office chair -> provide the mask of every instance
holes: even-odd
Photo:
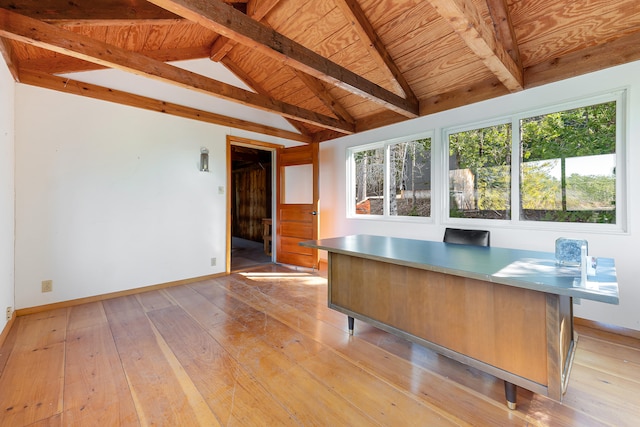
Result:
[[[481,246],[490,246],[490,232],[486,230],[474,230],[450,228],[446,228],[444,235],[443,242],[447,243],[462,244]]]

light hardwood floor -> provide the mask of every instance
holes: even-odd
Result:
[[[640,341],[582,327],[569,387],[562,404],[520,389],[517,410],[511,411],[505,407],[502,381],[357,321],[355,336],[348,336],[345,316],[326,308],[326,279],[315,275],[270,265],[252,271],[197,283],[18,317],[0,352],[0,426],[109,426],[126,425],[207,426],[295,425],[316,426],[441,426],[462,425],[637,426],[640,421]]]

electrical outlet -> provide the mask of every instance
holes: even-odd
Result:
[[[216,266],[217,260],[214,256],[212,259],[211,257],[211,266]]]
[[[13,313],[12,307],[10,306],[6,308],[6,319],[8,322],[11,318]]]
[[[52,288],[53,284],[52,280],[45,280],[43,281],[42,282],[42,292],[52,292]]]

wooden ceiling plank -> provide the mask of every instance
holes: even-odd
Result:
[[[145,76],[149,78],[239,103],[248,106],[327,128],[350,133],[354,130],[353,125],[332,117],[322,115],[223,83],[164,63],[134,52],[88,38],[40,21],[0,9],[0,36],[23,42],[112,68]]]
[[[495,31],[489,27],[472,2],[463,0],[428,0],[440,15],[447,20],[453,29],[465,42],[469,47],[498,78],[509,91],[514,92],[524,89],[523,71],[507,52],[506,48],[498,41]]]
[[[164,44],[169,33],[172,27],[156,26],[151,26],[143,47],[143,50],[157,50],[164,47]]]
[[[262,1],[250,0],[247,3],[247,15],[257,21],[261,21],[281,0],[266,0]],[[237,42],[226,37],[221,36],[217,38],[212,47],[210,56],[211,60],[218,62],[224,58],[228,52],[230,52],[237,43]]]
[[[275,31],[286,36],[291,39],[295,40],[300,34],[308,32],[309,27],[322,20],[331,10],[336,9],[332,1],[304,0],[290,1],[292,0],[286,0],[284,7],[275,8],[263,21],[264,24]]]
[[[480,60],[473,55],[465,52],[466,48],[459,52],[453,52],[449,55],[430,62],[419,68],[412,69],[406,73],[407,77],[411,80],[413,85],[421,94],[430,87],[435,86],[432,90],[437,90],[461,83],[466,84],[479,75],[492,75],[491,71],[481,65]]]
[[[637,28],[640,11],[637,0],[574,0],[570,2],[548,1],[535,0],[537,1],[511,1],[509,8],[510,15],[517,32],[517,39],[520,46],[528,44],[545,43],[548,36],[553,33],[557,33],[559,38],[570,38],[570,45],[586,43],[585,36],[589,35],[593,38],[600,39],[604,32],[613,35],[628,29]]]
[[[427,115],[471,104],[500,96],[507,95],[509,92],[497,78],[493,77],[487,80],[445,93],[434,96],[421,101],[421,114]]]
[[[354,119],[351,115],[327,90],[323,85],[322,81],[318,80],[311,76],[298,70],[294,70],[297,76],[323,103],[326,106],[338,117],[350,123],[355,123]]]
[[[525,83],[527,88],[538,86],[577,76],[591,72],[638,60],[640,60],[640,31],[615,40],[611,42],[570,53],[560,57],[525,68]]]
[[[384,111],[369,115],[359,120],[357,124],[357,131],[361,132],[374,129],[404,121],[406,118],[398,115],[398,114],[388,111]]]
[[[273,136],[306,143],[312,142],[310,137],[292,132],[231,117],[192,108],[155,99],[69,79],[44,73],[39,73],[26,70],[20,70],[23,77],[22,83],[62,92],[111,102],[194,120]]]
[[[0,53],[4,59],[7,66],[12,76],[16,82],[20,82],[20,77],[18,67],[18,61],[9,40],[0,37]]]
[[[393,20],[378,28],[378,33],[383,39],[388,40],[387,49],[395,55],[397,64],[398,62],[397,57],[414,52],[419,53],[427,59],[431,57],[431,49],[426,56],[422,48],[425,46],[430,46],[433,41],[445,38],[452,34],[461,40],[460,37],[451,32],[451,26],[426,2],[402,15],[397,20]],[[408,44],[407,40],[412,40]]]
[[[412,118],[418,116],[418,105],[395,94],[330,61],[309,49],[265,26],[218,0],[203,1],[199,0],[148,0],[151,2],[238,42],[254,49],[267,56],[276,58],[281,62],[324,81],[342,88]]]
[[[460,37],[453,33],[448,36],[431,41],[429,45],[429,55],[422,55],[417,51],[411,51],[403,54],[397,57],[396,61],[405,71],[405,76],[413,72],[414,74],[422,67],[429,66],[430,63],[435,62],[444,61],[447,57],[455,55],[466,55],[465,50],[469,50]]]
[[[519,68],[523,68],[516,36],[507,4],[507,0],[487,0],[487,5],[494,25],[497,41],[503,45],[506,50]]]
[[[365,47],[371,56],[376,62],[381,70],[387,74],[390,81],[395,87],[403,92],[406,98],[411,100],[417,103],[418,101],[412,89],[386,48],[360,6],[356,0],[336,0],[335,2],[356,31]]]
[[[296,105],[298,105],[302,108],[307,108],[315,111],[327,108],[315,95],[310,94],[310,96],[304,99],[299,99],[301,98],[296,99]],[[286,98],[282,99],[286,101]]]
[[[232,61],[228,58],[223,58],[222,63],[235,75],[246,84],[257,92],[265,96],[269,96],[268,91],[263,87],[258,82],[253,79],[240,67],[239,67]],[[302,124],[295,120],[287,118],[284,118],[302,134],[309,137],[307,130]]]
[[[572,9],[570,14],[566,11],[559,16],[553,16],[557,24],[550,28],[544,26],[539,23],[532,25],[526,24],[522,26],[535,33],[535,38],[522,36],[522,28],[518,28],[519,35],[518,40],[524,67],[528,67],[597,45],[611,42],[616,39],[635,33],[640,27],[640,8],[635,0],[634,9],[630,10],[628,6],[615,4],[617,10],[608,10],[608,5],[591,5],[591,9],[596,10],[586,19]]]
[[[390,22],[402,19],[403,16],[408,17],[407,14],[411,14],[415,13],[419,14],[423,11],[418,11],[415,7],[421,7],[425,0],[359,0],[362,9],[367,11],[367,16],[369,16],[369,20],[376,29],[382,26],[387,26]]]

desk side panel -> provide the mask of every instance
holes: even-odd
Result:
[[[549,377],[548,396],[556,400],[560,401],[565,391],[569,378],[575,350],[572,303],[571,297],[547,294],[547,325],[548,347],[548,367]]]

